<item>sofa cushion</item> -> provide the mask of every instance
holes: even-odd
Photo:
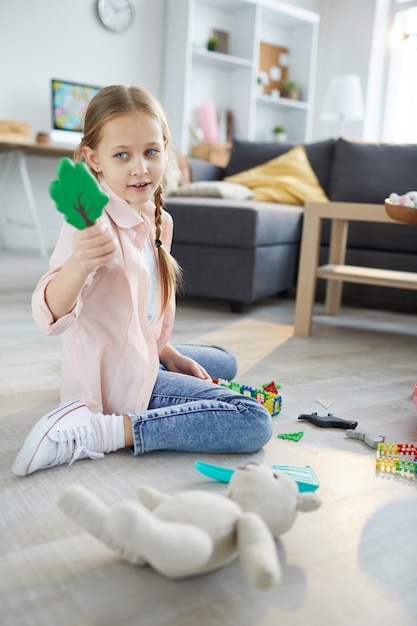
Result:
[[[267,162],[224,179],[228,181],[245,185],[255,192],[254,200],[263,201],[303,205],[306,200],[319,201],[326,201],[327,198],[319,183],[307,157],[304,146],[297,146],[286,153]]]
[[[240,200],[250,199],[254,197],[254,192],[246,186],[237,183],[222,181],[198,181],[178,187],[171,195],[185,197],[189,196],[196,197],[212,197],[233,199]]]
[[[225,177],[231,176],[237,173],[251,168],[266,162],[287,152],[293,148],[298,144],[290,143],[266,142],[257,142],[245,140],[241,140],[234,138],[232,143],[232,147],[230,159],[224,173]],[[331,163],[333,156],[333,151],[335,143],[334,139],[302,144],[306,150],[307,156],[321,186],[327,195],[329,187]]]
[[[207,244],[182,243],[174,240],[172,251],[173,255],[183,269],[184,287],[185,296],[191,295],[206,298],[217,298],[243,304],[262,298],[269,297],[292,289],[296,283],[299,244],[294,243],[260,246],[253,248],[241,248],[231,247],[227,245],[214,247]]]
[[[339,201],[369,203],[383,203],[392,191],[401,194],[416,189],[417,185],[417,144],[402,144],[374,143],[348,140],[341,138],[336,141],[330,181],[329,198],[334,201]]]
[[[266,246],[293,243],[298,244],[300,240],[303,208],[298,206],[293,206],[250,200],[240,201],[216,198],[176,197],[171,196],[166,199],[166,209],[172,216],[174,223],[174,242],[193,245],[206,244],[211,247],[223,246],[230,248],[253,248],[259,246]]]

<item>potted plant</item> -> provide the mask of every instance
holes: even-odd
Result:
[[[260,71],[257,77],[257,81],[258,91],[261,95],[262,94],[264,93],[264,89],[268,84],[269,80],[268,75],[265,71]]]
[[[281,84],[281,96],[284,97],[298,100],[300,97],[300,90],[296,82],[292,80],[284,80]]]
[[[285,142],[287,138],[286,130],[284,126],[280,125],[276,125],[273,129],[273,136],[275,141],[280,142]]]
[[[215,37],[209,37],[209,38],[207,41],[207,49],[210,51],[216,51],[218,47],[219,43],[218,39]]]

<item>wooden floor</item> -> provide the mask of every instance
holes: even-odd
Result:
[[[160,452],[135,458],[123,450],[96,461],[87,460],[39,472],[24,479],[12,476],[10,468],[27,431],[40,416],[58,404],[60,365],[59,339],[41,335],[30,318],[30,294],[37,279],[45,269],[45,262],[34,256],[0,253],[0,625],[5,626],[202,626],[348,626],[417,625],[417,484],[414,478],[375,472],[375,451],[359,440],[349,439],[342,429],[325,429],[297,420],[298,414],[316,411],[358,421],[358,430],[384,437],[387,443],[417,442],[417,412],[411,398],[417,377],[417,320],[414,315],[343,307],[340,317],[325,317],[322,305],[316,305],[311,338],[293,337],[294,301],[270,298],[250,308],[242,315],[232,315],[223,303],[199,300],[179,301],[174,340],[222,344],[235,352],[240,366],[237,381],[255,386],[274,380],[282,386],[283,407],[280,415],[274,418],[274,434],[263,450],[253,455],[206,455]],[[55,504],[60,493],[68,484],[81,483],[105,497],[134,496],[141,483],[172,493],[192,487],[224,494],[225,486],[202,476],[193,467],[197,459],[233,468],[248,460],[272,464],[311,465],[320,480],[321,509],[299,515],[294,527],[276,543],[284,569],[282,585],[269,592],[255,591],[247,582],[237,562],[209,575],[181,581],[169,581],[150,569],[129,565],[66,519]],[[278,439],[277,434],[304,431],[299,442]]]

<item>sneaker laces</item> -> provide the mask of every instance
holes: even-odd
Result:
[[[87,457],[93,459],[104,458],[104,453],[91,449],[94,445],[93,438],[86,425],[81,424],[74,427],[66,428],[61,430],[57,430],[58,440],[56,455],[56,465],[67,463],[71,465],[78,459]]]

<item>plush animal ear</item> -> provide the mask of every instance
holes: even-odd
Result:
[[[321,506],[321,501],[318,495],[314,493],[310,492],[299,493],[297,499],[297,510],[301,512],[306,512],[313,511],[317,509]]]

